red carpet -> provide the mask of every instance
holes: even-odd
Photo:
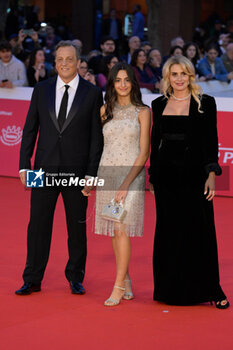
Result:
[[[23,297],[15,296],[14,291],[22,285],[21,277],[25,262],[26,250],[26,231],[29,214],[29,191],[25,191],[17,179],[0,178],[1,245],[0,254],[0,348],[4,350],[40,350],[55,350],[75,349],[90,350],[94,349],[109,350],[126,350],[130,349],[141,350],[210,350],[233,350],[232,326],[233,322],[233,246],[232,226],[233,198],[215,198],[215,213],[218,239],[221,279],[222,286],[232,304],[228,310],[217,310],[214,306],[206,305],[187,307],[169,306],[152,301],[153,282],[152,277],[152,257],[154,226],[154,201],[151,193],[146,193],[145,237],[132,239],[132,251],[131,272],[135,297],[134,301],[123,301],[118,307],[108,308],[103,306],[103,302],[110,294],[114,278],[114,260],[109,237],[98,237],[93,234],[93,213],[94,197],[89,200],[88,223],[88,253],[86,277],[84,285],[88,293],[83,296],[76,296],[71,294],[64,275],[64,269],[67,259],[66,232],[63,202],[59,200],[55,216],[53,237],[50,258],[42,287],[42,292]]]

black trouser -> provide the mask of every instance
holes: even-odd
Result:
[[[87,199],[78,188],[59,188],[54,188],[32,189],[31,200],[30,221],[28,226],[27,249],[27,259],[25,269],[23,275],[24,282],[31,282],[37,284],[42,281],[45,269],[48,261],[51,241],[53,221],[55,208],[58,197],[61,191],[65,208],[68,234],[68,244],[69,258],[65,270],[65,274],[68,281],[82,282],[84,278],[85,270],[87,248],[86,241],[86,219]]]

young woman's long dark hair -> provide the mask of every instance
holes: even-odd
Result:
[[[146,106],[142,101],[142,97],[140,89],[132,67],[128,64],[124,62],[119,62],[113,67],[109,73],[108,79],[107,81],[106,92],[105,96],[106,106],[105,113],[103,117],[103,124],[104,124],[109,121],[113,118],[113,111],[115,104],[117,101],[117,94],[114,85],[117,75],[120,70],[124,70],[127,74],[130,81],[132,85],[132,88],[130,94],[130,99],[132,104],[139,107],[142,106]]]
[[[36,57],[37,52],[39,51],[43,51],[44,50],[40,47],[39,47],[35,49],[31,52],[29,62],[29,66],[32,67],[35,65]]]
[[[191,46],[195,47],[196,51],[196,52],[195,56],[191,59],[192,64],[193,62],[194,67],[196,67],[196,65],[199,59],[199,53],[197,44],[193,42],[189,42],[185,44],[183,48],[184,54],[184,56],[188,58],[187,53],[188,48]]]
[[[131,66],[132,66],[136,67],[137,65],[137,59],[140,53],[140,52],[144,52],[145,56],[146,55],[144,50],[140,48],[138,49],[136,49],[133,53],[131,59],[131,63],[130,61]],[[145,68],[146,63],[144,66]]]

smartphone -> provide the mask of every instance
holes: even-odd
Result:
[[[34,31],[33,29],[23,29],[23,34],[28,35],[32,35]]]

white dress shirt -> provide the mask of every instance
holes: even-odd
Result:
[[[55,109],[57,119],[58,117],[58,116],[62,99],[65,91],[65,85],[69,85],[68,94],[68,101],[66,118],[68,114],[72,105],[79,82],[79,75],[77,74],[74,79],[69,82],[70,83],[65,83],[59,76],[57,77],[56,88],[56,92]]]

